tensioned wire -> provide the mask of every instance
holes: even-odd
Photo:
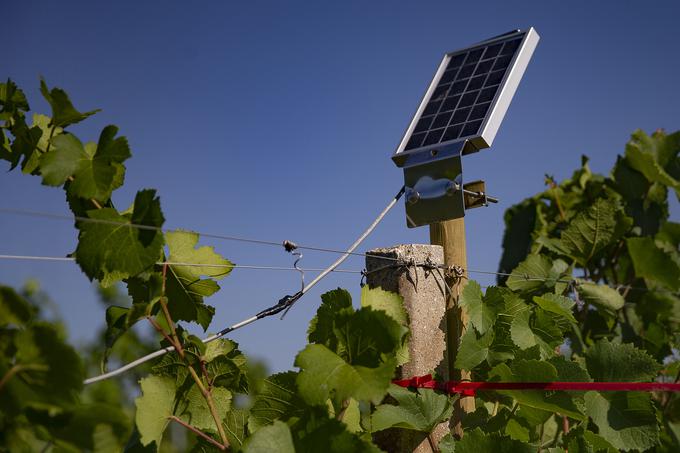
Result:
[[[386,215],[396,204],[403,195],[406,187],[402,187],[399,191],[382,211],[369,226],[342,255],[308,284],[304,285],[300,291],[292,296],[286,296],[273,306],[264,310],[253,316],[220,331],[215,334],[201,340],[206,343],[216,340],[226,334],[252,323],[258,320],[278,313],[285,310],[284,315],[293,305],[300,298],[347,259],[354,251],[373,231]],[[84,380],[85,385],[108,379],[121,374],[143,363],[165,354],[175,349],[172,345],[149,354],[125,365],[115,370]]]
[[[283,246],[284,241],[279,242],[267,240],[248,238],[239,236],[225,235],[201,232],[185,228],[179,227],[175,229],[171,229],[147,225],[92,218],[82,216],[57,214],[39,211],[0,207],[0,213],[20,216],[35,217],[57,220],[73,221],[93,223],[147,230],[163,232],[173,232],[178,230],[189,231],[197,234],[203,237],[223,240],[279,247]],[[339,254],[344,255],[347,251],[330,248],[302,245],[295,244],[297,249]],[[352,251],[347,255],[362,256],[371,256],[367,254]],[[386,257],[385,259],[397,261],[397,258],[390,258]]]
[[[236,264],[215,264],[167,261],[159,261],[154,264],[159,265],[213,268],[240,269],[251,270],[321,272],[327,268],[300,268],[285,266],[246,265]],[[467,273],[509,277],[513,276],[524,281],[534,281],[538,282],[553,281],[557,283],[572,284],[578,280],[592,284],[597,282],[581,279],[557,279],[546,277],[527,275],[523,274],[471,269],[460,268]],[[356,274],[366,275],[392,268],[416,266],[444,270],[448,270],[449,266],[441,266],[428,263],[408,263],[404,262],[383,266],[369,271],[353,269],[333,269],[329,272],[337,273]],[[75,257],[45,256],[0,254],[0,260],[38,261],[53,262],[75,262]],[[615,289],[626,289],[639,291],[662,292],[669,292],[664,290],[658,290],[627,285],[602,284]],[[366,254],[366,256],[389,260],[399,260],[395,258]]]

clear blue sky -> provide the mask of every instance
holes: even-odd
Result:
[[[117,124],[132,146],[125,186],[113,195],[116,206],[127,207],[138,188],[158,188],[168,226],[337,248],[347,247],[402,185],[402,172],[389,160],[443,53],[516,28],[536,27],[542,39],[491,149],[464,158],[464,179],[486,179],[489,193],[502,199],[499,205],[472,211],[466,216],[469,268],[495,270],[500,259],[504,209],[543,188],[544,173],[566,178],[580,164],[580,154],[589,154],[594,171],[608,172],[633,129],[680,128],[680,27],[676,26],[680,8],[677,2],[568,2],[546,1],[502,2],[150,2],[28,1],[5,4],[0,39],[4,44],[0,77],[11,77],[25,89],[34,110],[49,113],[38,92],[38,75],[69,92],[80,109],[103,108],[102,112],[73,130],[84,140],[96,140],[103,125]],[[0,262],[0,282],[17,286],[30,277],[37,277],[58,303],[75,339],[89,339],[104,320],[90,283],[73,263]],[[283,321],[268,319],[234,334],[246,352],[266,359],[274,370],[289,368],[304,343],[307,324],[315,312],[321,292],[341,285],[358,295],[359,276],[335,274],[307,295]],[[207,301],[217,308],[213,331],[242,319],[299,289],[299,277],[294,273],[235,270],[222,284],[223,289]],[[76,233],[69,222],[11,217],[0,216],[0,253],[63,256],[75,249]],[[62,190],[41,186],[38,178],[3,171],[0,181],[1,205],[68,214]],[[260,265],[291,265],[292,259],[282,249],[205,239],[234,263]],[[402,206],[393,211],[363,248],[428,242],[428,228],[406,229]],[[305,267],[323,267],[336,258],[332,255],[308,252],[302,261]],[[343,267],[360,270],[365,263],[355,256]],[[486,285],[494,279],[479,278]]]

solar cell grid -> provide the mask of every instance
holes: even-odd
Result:
[[[461,52],[451,55],[448,63],[418,121],[404,150],[410,150],[425,146],[463,138],[477,134],[512,60],[522,41],[523,35],[513,39]]]

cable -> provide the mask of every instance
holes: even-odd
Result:
[[[299,292],[291,296],[285,296],[275,305],[262,311],[257,314],[238,323],[224,329],[202,340],[205,343],[213,341],[228,333],[229,333],[263,318],[274,315],[283,311],[287,312],[292,306],[300,298],[349,257],[352,253],[373,231],[391,209],[395,206],[398,201],[404,194],[405,189],[403,186],[396,195],[364,232],[340,257],[308,284],[303,287]],[[166,347],[140,358],[117,369],[101,375],[86,379],[83,384],[86,385],[108,379],[121,374],[139,365],[173,350],[175,347]]]
[[[173,230],[152,226],[139,224],[120,222],[102,219],[97,219],[86,217],[73,215],[73,216],[35,211],[0,207],[0,213],[23,216],[46,218],[60,220],[77,221],[126,227],[147,230],[163,232],[172,232]],[[238,236],[222,235],[195,231],[191,230],[203,237],[209,238],[271,246],[281,247],[282,242],[279,242],[242,237]],[[346,254],[346,251],[329,248],[301,245],[296,248],[307,250],[340,254]],[[352,251],[347,255],[364,256],[371,256],[364,253],[355,253]],[[396,258],[387,258],[385,259],[396,260]]]
[[[325,270],[325,268],[300,268],[280,266],[238,265],[240,264],[217,264],[197,263],[181,262],[167,261],[165,262],[158,262],[154,264],[159,265],[182,266],[190,267],[227,268],[236,269],[259,270],[286,271],[298,271],[312,272]],[[40,261],[75,262],[75,257],[38,256],[26,255],[14,255],[0,254],[0,260],[17,260]],[[360,274],[361,270],[339,269],[334,269],[333,272],[340,273]]]

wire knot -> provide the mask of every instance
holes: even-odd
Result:
[[[283,244],[282,244],[285,250],[285,251],[290,253],[297,249],[298,247],[298,245],[291,241],[285,240],[284,239]]]

